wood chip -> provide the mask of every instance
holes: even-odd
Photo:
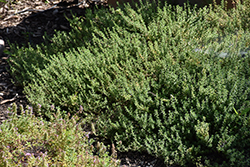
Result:
[[[7,99],[0,102],[0,104],[4,104],[5,103],[14,101],[18,95],[17,93],[12,99]]]
[[[60,25],[60,29],[61,28],[64,30],[69,30],[69,28],[63,25]]]
[[[0,56],[2,56],[4,50],[5,44],[3,40],[1,38],[0,41]]]

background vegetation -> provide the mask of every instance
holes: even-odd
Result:
[[[249,112],[250,108],[249,67],[250,59],[247,53],[244,58],[238,54],[242,51],[248,51],[250,39],[249,32],[249,0],[243,5],[239,4],[236,9],[229,11],[224,10],[223,6],[207,7],[201,9],[186,7],[174,7],[167,4],[145,4],[135,10],[128,6],[109,12],[105,10],[99,10],[93,13],[89,11],[84,18],[75,18],[71,23],[73,30],[68,34],[59,32],[52,40],[51,44],[45,44],[36,48],[18,48],[12,47],[12,55],[10,61],[12,73],[24,88],[30,102],[33,106],[35,112],[54,120],[51,114],[62,111],[72,115],[77,115],[85,123],[91,124],[93,133],[114,143],[119,151],[135,150],[140,151],[146,151],[165,160],[166,165],[195,166],[249,166],[250,137],[249,129],[250,121]],[[69,154],[62,154],[62,148],[58,147],[58,154],[52,156],[55,160],[50,162],[54,163],[62,161],[58,156],[67,156],[75,160],[73,155],[80,154],[72,148],[79,148],[66,138],[64,145],[70,145]],[[65,124],[71,135],[76,124]],[[102,154],[103,161],[116,164],[112,160]],[[5,151],[3,157],[7,154],[15,155],[12,149]],[[225,59],[218,56],[223,52],[229,53]],[[6,133],[17,133],[12,128],[7,128]],[[21,116],[21,120],[26,119],[37,119],[33,117]],[[12,163],[17,161],[3,159],[2,162]],[[4,149],[11,144],[5,142]],[[19,121],[14,122],[12,126],[17,126]],[[75,118],[65,117],[66,121]],[[48,136],[44,133],[36,136]],[[49,132],[50,126],[46,126]],[[72,149],[77,153],[71,153]],[[34,140],[40,141],[39,137]],[[51,138],[51,142],[56,140]],[[51,133],[47,133],[49,137]]]

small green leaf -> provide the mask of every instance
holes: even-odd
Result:
[[[247,108],[243,110],[240,114],[241,115],[243,115],[249,112],[250,110],[250,108]]]

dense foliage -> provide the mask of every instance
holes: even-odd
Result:
[[[19,166],[37,166],[41,167],[50,166],[83,166],[88,167],[92,166],[99,167],[118,166],[120,161],[114,160],[115,157],[108,156],[107,147],[100,143],[99,149],[93,146],[93,139],[89,138],[90,133],[84,132],[81,126],[83,122],[79,123],[82,119],[75,115],[71,116],[68,114],[63,113],[58,110],[50,114],[50,122],[40,117],[35,117],[33,112],[34,112],[32,107],[28,107],[25,109],[21,106],[18,112],[15,104],[9,114],[9,120],[3,123],[0,127],[0,166],[6,167]],[[93,151],[97,152],[98,156],[93,154]],[[41,109],[38,105],[37,108]]]
[[[84,18],[71,21],[74,30],[69,34],[58,33],[52,40],[52,44],[40,46],[23,50],[19,49],[14,52],[10,61],[12,65],[11,69],[20,83],[24,86],[30,102],[35,105],[42,104],[42,113],[51,112],[51,106],[55,106],[74,114],[81,106],[85,115],[93,116],[98,135],[118,143],[121,151],[133,150],[146,151],[165,160],[166,165],[197,166],[249,166],[250,136],[249,128],[250,124],[249,111],[250,106],[249,57],[247,53],[245,57],[239,56],[239,52],[248,50],[250,41],[249,26],[245,21],[249,19],[244,6],[239,5],[238,10],[227,12],[220,7],[214,9],[210,8],[199,9],[186,7],[172,7],[167,4],[159,6],[153,3],[144,5],[134,10],[127,6],[123,9],[113,10],[109,13],[105,10],[99,10],[94,13],[89,11]],[[225,59],[218,56],[223,52],[229,53]],[[198,48],[201,52],[195,52]]]

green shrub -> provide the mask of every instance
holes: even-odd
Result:
[[[214,10],[213,10],[207,15],[205,17],[210,23],[212,26],[217,25],[221,27],[219,28],[223,31],[228,32],[237,30],[241,29],[241,28],[245,30],[249,30],[250,26],[249,23],[250,13],[248,9],[249,9],[250,5],[250,1],[248,0],[244,0],[242,4],[241,1],[237,1],[237,3],[236,8],[232,9],[228,11],[223,10],[223,7],[219,6],[215,6]]]
[[[225,28],[220,24],[216,24],[215,20],[208,20],[209,15],[215,18],[216,14],[209,8],[202,9],[165,6],[157,9],[153,2],[135,10],[127,6],[123,10],[119,9],[105,14],[103,9],[95,13],[87,13],[85,21],[74,23],[75,30],[69,36],[58,34],[57,40],[59,44],[52,44],[48,50],[38,49],[27,49],[22,53],[18,50],[11,59],[13,75],[20,73],[24,76],[18,78],[25,88],[29,101],[35,105],[39,102],[44,107],[44,111],[48,111],[52,104],[74,114],[81,104],[85,113],[96,116],[96,126],[98,135],[110,139],[115,142],[123,144],[118,146],[121,151],[133,150],[146,151],[154,155],[164,158],[166,165],[199,166],[246,166],[250,165],[248,159],[249,145],[249,115],[248,110],[250,106],[249,57],[242,58],[238,56],[239,52],[248,48],[250,39],[249,32],[240,26],[234,29],[236,22],[225,25],[229,28]],[[221,52],[229,53],[229,58],[218,58]],[[196,48],[201,48],[205,52],[195,52]],[[225,17],[226,22],[232,18]],[[82,25],[86,23],[86,28]],[[223,40],[218,40],[223,36]]]
[[[39,117],[35,117],[31,106],[24,110],[21,106],[21,115],[18,115],[16,106],[14,106],[10,113],[9,120],[7,120],[0,125],[0,166],[42,166],[97,166],[99,167],[118,166],[120,162],[107,155],[107,147],[102,144],[98,152],[100,156],[93,155],[93,153],[96,149],[92,144],[94,140],[89,138],[89,133],[83,131],[81,127],[83,123],[80,118],[74,115],[69,119],[69,115],[65,115],[61,112],[59,110],[52,114],[48,115],[50,118],[50,123]]]
[[[56,35],[51,39],[45,34],[44,39],[45,37],[45,44],[37,45],[34,49],[31,45],[28,48],[20,47],[11,44],[11,49],[12,55],[10,61],[11,65],[12,63],[11,71],[16,80],[23,86],[30,82],[36,72],[37,69],[44,69],[47,64],[48,64],[50,59],[53,54],[58,54],[68,52],[73,49],[71,48],[76,48],[80,46],[85,46],[90,43],[93,36],[93,32],[97,29],[102,29],[105,27],[113,27],[113,19],[119,19],[119,16],[113,18],[112,15],[107,13],[107,10],[103,9],[104,10],[98,10],[95,14],[91,10],[87,10],[86,17],[88,19],[84,19],[84,17],[74,17],[74,19],[69,21],[72,27],[72,31],[68,33],[64,32],[56,32]],[[100,21],[102,18],[103,22]]]

